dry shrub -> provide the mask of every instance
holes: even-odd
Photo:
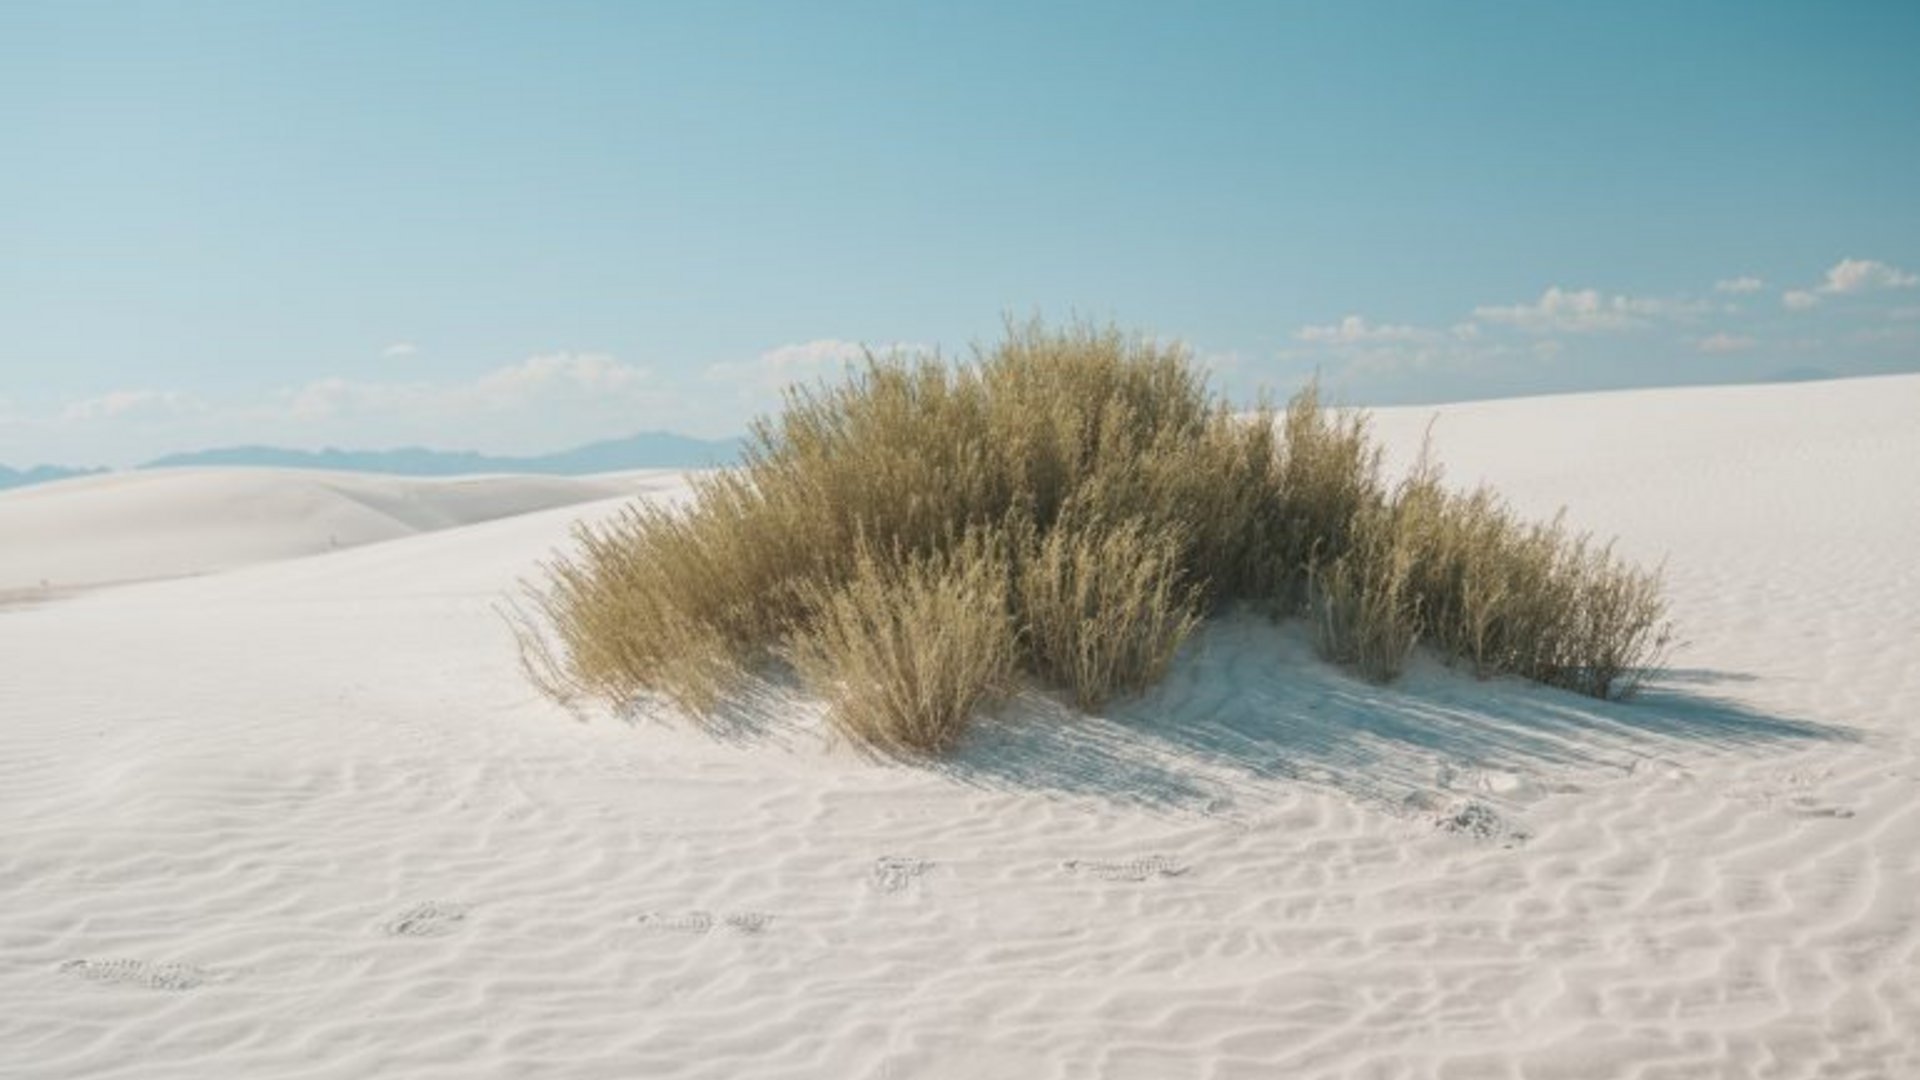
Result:
[[[964,366],[933,356],[874,356],[846,382],[791,391],[781,414],[755,422],[741,468],[696,478],[690,506],[633,509],[607,523],[577,530],[574,551],[549,563],[516,622],[529,672],[554,695],[624,700],[639,692],[664,693],[696,713],[713,709],[742,673],[776,655],[791,655],[835,704],[839,724],[857,739],[891,750],[937,751],[958,739],[970,710],[993,695],[1009,662],[1091,706],[1154,683],[1200,615],[1239,602],[1312,617],[1324,652],[1378,679],[1396,674],[1416,640],[1484,675],[1512,673],[1604,697],[1630,688],[1667,642],[1658,581],[1560,525],[1519,523],[1490,493],[1453,494],[1425,464],[1389,491],[1363,414],[1324,410],[1311,386],[1284,409],[1237,417],[1212,394],[1181,348],[1085,325],[1055,331],[1035,322],[1010,325],[1003,341]]]
[[[1561,515],[1545,523],[1523,523],[1487,488],[1461,494],[1444,488],[1439,469],[1425,455],[1389,498],[1377,499],[1357,517],[1348,552],[1314,572],[1314,610],[1322,653],[1382,681],[1396,674],[1415,640],[1423,641],[1450,663],[1466,664],[1481,678],[1507,673],[1600,698],[1625,696],[1664,658],[1671,636],[1657,574],[1631,567],[1585,534],[1569,532]]]
[[[576,526],[574,554],[549,562],[544,587],[529,587],[529,599],[551,629],[564,661],[537,665],[547,670],[542,682],[561,688],[562,696],[591,695],[619,702],[644,691],[663,694],[696,714],[713,709],[743,670],[784,635],[805,610],[799,586],[811,577],[805,568],[806,548],[789,547],[793,521],[738,475],[720,472],[696,480],[694,504],[683,510],[636,504],[604,524]],[[522,653],[527,658],[532,637],[522,632]]]
[[[1280,420],[1281,434],[1274,485],[1278,503],[1266,549],[1276,602],[1283,614],[1304,610],[1312,581],[1345,556],[1356,531],[1384,497],[1380,471],[1381,452],[1372,443],[1364,414],[1323,409],[1315,385],[1310,385],[1293,397]]]
[[[790,650],[794,665],[806,683],[831,704],[833,722],[855,741],[885,752],[907,755],[938,754],[958,743],[975,708],[1007,687],[1014,659],[1015,628],[1010,614],[1007,560],[998,541],[976,535],[947,555],[879,558],[863,547],[850,579],[837,588],[820,588],[809,594],[818,609],[809,627],[795,636]]]
[[[1020,566],[1017,595],[1029,665],[1040,677],[1069,689],[1082,708],[1096,708],[1117,695],[1137,693],[1160,679],[1178,648],[1198,622],[1197,597],[1183,582],[1179,560],[1184,540],[1176,531],[1152,530],[1137,520],[1116,527],[1056,528],[1036,543]]]
[[[1416,547],[1409,534],[1418,525],[1397,506],[1376,502],[1365,505],[1348,525],[1341,553],[1332,559],[1311,563],[1307,573],[1308,604],[1316,645],[1324,658],[1353,667],[1367,678],[1383,683],[1399,676],[1421,633],[1421,598],[1413,588]]]
[[[981,359],[977,377],[987,403],[991,451],[1022,512],[1043,532],[1048,530],[1091,475],[1148,460],[1159,450],[1199,437],[1221,411],[1182,348],[1129,337],[1116,330],[1077,326],[1056,332],[1035,321],[1009,325],[1004,340]]]

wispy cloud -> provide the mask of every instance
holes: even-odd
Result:
[[[1552,285],[1533,303],[1476,307],[1473,312],[1476,319],[1532,333],[1568,333],[1583,334],[1634,329],[1648,325],[1656,317],[1696,314],[1705,309],[1698,301],[1640,298],[1623,295],[1607,296],[1594,289],[1568,290]]]
[[[900,342],[871,346],[841,339],[828,338],[781,345],[763,352],[752,360],[719,362],[708,366],[704,374],[709,381],[731,383],[751,394],[765,395],[792,385],[809,383],[824,378],[836,378],[869,356],[910,355],[927,355],[935,351],[928,345]]]
[[[438,384],[416,381],[361,381],[327,377],[283,393],[287,413],[302,420],[371,412],[415,411],[440,415],[474,415],[512,410],[562,396],[614,401],[634,393],[649,381],[646,369],[621,363],[608,354],[562,352],[532,356],[519,363],[492,370],[464,383]]]
[[[419,350],[415,343],[402,341],[391,344],[381,350],[381,356],[390,359],[400,359],[407,358],[417,355]]]
[[[1832,265],[1804,288],[1780,288],[1753,274],[1728,275],[1713,282],[1711,293],[1671,295],[1612,293],[1595,288],[1547,287],[1530,301],[1478,305],[1458,321],[1429,328],[1349,315],[1335,322],[1302,326],[1291,335],[1296,344],[1273,355],[1274,362],[1326,371],[1330,385],[1365,386],[1369,394],[1413,399],[1436,393],[1463,394],[1607,381],[1607,371],[1622,381],[1670,379],[1669,367],[1687,356],[1794,357],[1827,349],[1789,331],[1762,309],[1775,297],[1790,312],[1832,308],[1830,345],[1840,345],[1883,365],[1910,340],[1900,329],[1920,320],[1920,306],[1851,299],[1856,293],[1909,300],[1895,291],[1920,287],[1920,275],[1884,261],[1848,258]],[[1624,355],[1613,339],[1638,334],[1634,351]]]
[[[432,395],[432,387],[419,383],[362,382],[330,377],[311,382],[285,393],[286,412],[296,419],[307,420],[358,413],[391,410],[426,400]]]
[[[1745,351],[1758,345],[1756,338],[1721,331],[1700,339],[1694,345],[1699,352],[1710,354],[1727,354]]]
[[[630,391],[642,385],[649,377],[645,369],[621,363],[609,354],[563,352],[533,356],[519,364],[489,372],[471,384],[470,393],[473,399],[487,406],[498,408],[513,407],[537,397],[558,391],[583,390],[616,395]]]
[[[811,341],[779,346],[762,353],[758,359],[758,366],[777,376],[788,375],[800,376],[860,362],[867,353],[866,347],[854,342],[837,339],[818,339]]]
[[[1903,324],[1883,325],[1857,330],[1849,336],[1849,341],[1855,344],[1868,345],[1912,342],[1920,339],[1920,327]]]
[[[1413,342],[1427,340],[1435,336],[1432,331],[1408,325],[1371,324],[1359,315],[1348,315],[1335,324],[1303,326],[1295,332],[1295,338],[1304,342],[1340,345]]]
[[[161,391],[145,389],[115,391],[69,404],[60,414],[60,419],[67,421],[88,421],[137,417],[172,416],[194,413],[204,410],[205,404],[194,396],[177,391]]]

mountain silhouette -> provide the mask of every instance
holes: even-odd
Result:
[[[101,469],[70,468],[58,466],[40,465],[19,471],[0,464],[0,490],[80,476],[106,471]]]
[[[580,474],[644,468],[693,468],[733,464],[741,445],[738,439],[705,440],[664,432],[649,432],[622,439],[603,441],[544,455],[517,457],[411,447],[374,451],[360,451],[331,448],[307,451],[265,446],[241,446],[169,455],[144,464],[142,468],[205,466],[245,466],[324,469],[419,476],[495,473]]]
[[[444,451],[418,447],[366,451],[332,448],[310,451],[258,445],[229,447],[168,455],[143,464],[138,468],[203,467],[263,467],[316,469],[419,476],[440,476],[483,473],[521,473],[574,475],[648,468],[684,469],[731,465],[737,461],[743,441],[736,438],[707,440],[666,432],[644,432],[630,437],[597,442],[549,454],[521,457],[488,455],[466,451]],[[23,471],[0,466],[0,489],[102,472],[106,470],[39,466]]]

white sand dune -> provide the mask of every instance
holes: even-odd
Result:
[[[33,591],[60,592],[102,585],[197,574],[331,551],[649,489],[673,474],[637,473],[600,477],[498,476],[423,478],[264,468],[183,468],[103,474],[0,492],[0,597],[26,598]]]
[[[1201,634],[1162,689],[1094,719],[1026,700],[940,771],[876,765],[822,739],[817,710],[778,685],[739,705],[728,730],[704,734],[647,717],[577,723],[527,689],[494,606],[581,515],[611,513],[618,501],[554,509],[200,577],[117,588],[0,612],[0,1071],[8,1077],[805,1077],[1902,1078],[1920,1070],[1920,376],[1801,385],[1636,392],[1384,412],[1377,425],[1404,460],[1436,411],[1435,450],[1459,481],[1491,481],[1531,513],[1561,506],[1639,558],[1664,559],[1687,646],[1640,703],[1611,705],[1512,682],[1484,683],[1423,663],[1391,689],[1360,683],[1315,661],[1297,628],[1234,620]],[[12,506],[5,561],[82,540],[91,519]],[[130,515],[169,528],[164,505]]]

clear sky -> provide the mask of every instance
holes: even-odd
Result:
[[[1565,390],[1920,369],[1920,2],[1273,3],[328,3],[0,1],[0,463],[126,464],[168,451],[242,442],[536,452],[652,428],[725,435],[771,404],[781,380],[835,372],[860,343],[968,349],[1013,316],[1090,317],[1188,342],[1229,393],[1288,392],[1315,370],[1348,403],[1420,402]]]

